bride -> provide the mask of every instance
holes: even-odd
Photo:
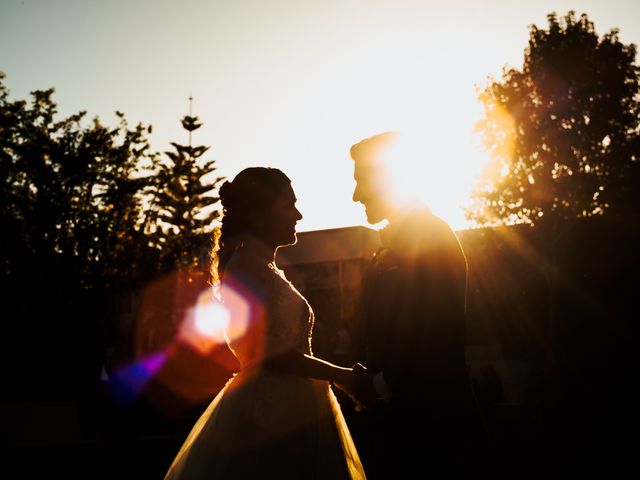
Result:
[[[295,223],[303,217],[295,206],[296,198],[288,177],[277,168],[251,167],[242,171],[230,182],[224,182],[219,192],[223,210],[221,231],[216,243],[212,265],[212,279],[222,302],[230,312],[231,320],[225,332],[229,346],[238,359],[241,367],[210,404],[191,430],[168,470],[165,480],[228,478],[329,479],[364,479],[366,475],[331,384],[350,394],[354,381],[353,369],[335,365],[313,356],[311,342],[314,317],[311,307],[275,264],[275,254],[278,247],[296,243]]]

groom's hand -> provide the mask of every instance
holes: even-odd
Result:
[[[373,381],[374,375],[360,363],[358,363],[352,366],[353,371],[352,394],[357,401],[356,408],[357,411],[362,411],[363,409],[371,407],[378,403],[379,396],[375,389]]]

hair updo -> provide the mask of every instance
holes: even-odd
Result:
[[[218,193],[222,206],[222,219],[220,228],[216,232],[211,265],[211,283],[216,286],[222,278],[226,265],[234,253],[242,246],[243,238],[248,234],[260,236],[258,229],[259,219],[267,214],[268,209],[276,198],[292,184],[290,180],[280,169],[269,167],[249,167],[238,173],[232,181],[225,181],[221,186]],[[271,219],[265,218],[263,222],[267,222]]]

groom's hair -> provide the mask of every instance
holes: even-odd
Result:
[[[365,138],[350,147],[350,157],[355,161],[365,161],[380,164],[384,164],[388,162],[389,158],[386,154],[389,150],[397,144],[400,138],[399,132],[395,131],[388,131]]]

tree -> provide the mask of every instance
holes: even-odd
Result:
[[[148,232],[162,232],[157,236],[159,243],[153,244],[160,256],[161,278],[149,284],[143,293],[140,309],[144,311],[144,320],[138,327],[135,355],[141,357],[163,350],[166,355],[163,366],[149,384],[149,402],[166,404],[157,406],[174,412],[190,408],[219,391],[218,381],[226,380],[231,373],[225,365],[234,358],[225,346],[199,346],[200,336],[194,334],[193,325],[197,308],[211,291],[208,284],[210,253],[214,236],[215,221],[221,213],[214,208],[219,199],[213,192],[224,177],[214,176],[217,169],[215,160],[202,161],[202,156],[210,149],[206,145],[192,146],[192,133],[202,126],[198,118],[190,113],[181,119],[182,126],[188,133],[188,145],[172,142],[173,151],[165,151],[166,158],[159,159],[154,168],[158,173],[153,187],[149,189]],[[190,381],[175,383],[175,372],[180,372],[181,377]],[[192,376],[193,372],[208,372],[205,376]],[[172,391],[167,397],[166,390]]]
[[[201,260],[201,251],[210,245],[213,234],[215,220],[219,217],[219,210],[211,208],[220,200],[212,193],[224,177],[210,177],[217,169],[215,160],[200,162],[200,158],[211,148],[203,145],[192,146],[192,132],[203,126],[197,116],[187,115],[181,119],[182,126],[188,133],[188,145],[183,145],[175,142],[171,143],[175,151],[167,151],[168,162],[158,164],[157,188],[153,205],[164,234],[163,238],[170,246],[164,248],[163,255],[165,262],[176,268],[194,266]]]
[[[575,237],[569,233],[583,218],[600,216],[618,231],[635,232],[640,210],[639,182],[640,178],[640,109],[639,68],[635,63],[636,45],[620,43],[617,28],[599,37],[586,13],[577,18],[572,10],[560,19],[553,13],[549,14],[546,30],[531,25],[522,68],[504,68],[501,80],[491,79],[479,95],[486,114],[476,127],[491,155],[484,174],[476,185],[466,217],[484,225],[524,223],[536,226],[534,250],[539,261],[536,266],[545,276],[547,290],[546,305],[546,365],[549,376],[556,376],[568,363],[559,332],[565,331],[571,319],[561,309],[571,295],[561,268]],[[626,237],[618,235],[613,242],[627,242]],[[608,305],[605,292],[601,292],[602,305]],[[618,248],[628,248],[627,244],[619,243]],[[613,267],[615,273],[624,269]],[[613,238],[603,235],[608,242]]]
[[[0,220],[3,224],[2,275],[9,285],[17,284],[9,279],[20,278],[28,283],[33,294],[50,292],[63,286],[82,291],[92,290],[141,277],[139,267],[146,254],[147,239],[143,239],[144,190],[153,178],[142,174],[141,165],[153,159],[146,136],[147,128],[141,124],[130,130],[123,114],[117,113],[120,123],[115,129],[105,127],[96,117],[88,128],[80,126],[86,112],[80,112],[62,120],[56,120],[57,106],[52,99],[53,89],[32,92],[32,103],[9,100],[7,88],[0,82],[0,171],[2,175],[2,206]],[[79,292],[75,291],[68,296],[75,297]]]
[[[556,226],[566,220],[603,214],[608,210],[627,213],[638,208],[636,187],[639,167],[640,138],[639,67],[635,64],[636,46],[621,44],[616,28],[600,37],[585,13],[578,20],[572,10],[560,21],[554,12],[548,15],[548,30],[531,26],[522,69],[504,68],[501,82],[492,78],[479,96],[485,110],[485,118],[476,125],[491,155],[484,174],[474,190],[472,205],[466,216],[482,225],[513,223],[544,223]]]
[[[154,276],[157,263],[154,250],[147,247],[150,242],[143,229],[144,191],[154,177],[144,174],[143,164],[153,163],[154,154],[150,152],[144,124],[129,129],[123,114],[118,114],[120,124],[114,128],[105,127],[96,117],[87,127],[81,125],[86,113],[80,112],[62,120],[56,118],[57,106],[52,97],[55,89],[31,92],[31,102],[11,100],[1,75],[0,80],[0,175],[2,202],[0,209],[0,287],[3,292],[7,346],[3,351],[3,365],[10,370],[3,378],[14,378],[17,388],[12,391],[17,395],[37,394],[41,391],[71,393],[99,374],[101,332],[108,315],[106,298],[114,289],[123,290],[134,288]],[[45,366],[58,370],[61,374],[44,385],[31,381]],[[19,372],[14,369],[16,358],[20,358],[23,370]],[[23,350],[28,347],[28,360]]]

